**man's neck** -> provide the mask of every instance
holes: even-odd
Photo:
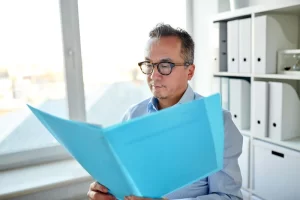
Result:
[[[158,110],[159,110],[170,107],[174,105],[179,102],[180,98],[175,98],[177,99],[158,99]]]
[[[180,93],[181,94],[176,96],[176,97],[164,99],[158,99],[158,110],[159,110],[170,107],[178,103],[184,94],[186,90],[184,90],[184,91]]]

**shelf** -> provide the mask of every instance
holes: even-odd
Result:
[[[252,137],[256,139],[257,139],[271,143],[284,147],[292,149],[298,151],[300,151],[300,137],[295,138],[290,140],[284,141],[275,141],[269,138],[265,138],[254,136]]]
[[[255,8],[253,7],[245,7],[247,8],[243,8],[237,9],[233,11],[228,11],[217,14],[213,19],[213,22],[226,21],[236,19],[247,17],[250,17],[254,9],[255,11]]]
[[[214,76],[221,77],[249,77],[250,79],[251,75],[251,74],[234,73],[226,72],[218,72],[214,73]]]
[[[252,190],[250,188],[246,188],[242,186],[242,188],[241,189],[249,193],[252,193]]]
[[[299,0],[295,0],[292,2],[286,2],[282,1],[281,3],[277,3],[276,1],[276,5],[266,6],[261,6],[261,8],[257,8],[258,10],[254,13],[261,14],[265,14],[269,12],[276,14],[292,14],[299,15],[300,13],[300,7]]]
[[[250,45],[251,49],[250,53],[251,67],[251,72],[247,73],[217,72],[221,69],[224,69],[224,65],[228,65],[227,61],[222,58],[223,47],[221,44],[223,41],[221,36],[229,29],[222,29],[228,21],[249,18],[252,20],[250,32],[253,35],[260,33],[255,33],[253,20],[258,21],[256,17],[263,15],[270,15],[283,14],[292,15],[300,17],[300,0],[284,0],[282,1],[268,1],[271,3],[261,2],[260,3],[265,5],[252,5],[256,2],[249,2],[248,7],[236,9],[231,11],[223,12],[213,16],[210,20],[215,23],[222,22],[221,24],[215,24],[217,28],[216,32],[218,37],[218,44],[215,46],[219,47],[213,56],[219,56],[218,62],[212,64],[213,77],[219,77],[212,83],[214,88],[220,91],[225,87],[224,98],[228,104],[230,101],[228,83],[223,80],[226,78],[246,80],[253,84],[254,81],[275,82],[280,82],[289,84],[293,89],[297,91],[298,97],[300,92],[300,73],[291,70],[287,71],[280,71],[287,69],[286,66],[294,66],[294,61],[291,55],[296,54],[300,52],[300,43],[294,47],[281,48],[276,51],[276,58],[274,64],[272,64],[276,69],[277,74],[256,74],[255,68],[256,67],[254,55],[256,54],[255,41],[252,41]],[[259,193],[257,188],[254,187],[254,180],[257,170],[254,164],[259,161],[255,155],[255,142],[261,141],[275,149],[276,149],[276,146],[300,153],[300,135],[299,137],[284,141],[278,141],[265,137],[260,137],[254,136],[255,132],[251,126],[250,130],[239,130],[243,137],[246,144],[247,150],[243,151],[240,165],[243,178],[247,178],[248,183],[243,185],[250,187],[248,188],[241,187],[244,193],[245,191],[245,199],[247,198],[251,199],[251,196],[260,197],[255,193]],[[252,116],[254,110],[253,106],[258,102],[252,102],[253,101],[259,101],[259,95],[255,95],[258,91],[259,87],[251,87],[251,105],[250,115]],[[291,54],[287,57],[282,57],[283,63],[279,62],[281,58],[278,56],[284,53],[285,54]],[[290,95],[286,95],[282,97],[285,101]],[[250,123],[252,126],[253,117],[250,117]],[[294,26],[299,27],[300,23]],[[273,178],[273,173],[269,174]],[[227,57],[228,60],[228,52],[226,52]],[[266,37],[266,41],[270,38]],[[266,179],[271,178],[266,176]],[[270,89],[267,90],[269,93]],[[269,106],[268,102],[266,105]]]
[[[287,54],[300,54],[300,49],[288,49],[286,50],[282,50],[278,51],[278,53]]]
[[[296,0],[288,2],[281,1],[280,3],[276,1],[276,5],[261,5],[251,6],[234,10],[232,11],[228,11],[220,13],[215,16],[212,21],[214,22],[225,21],[242,18],[249,17],[253,14],[264,14],[268,12],[277,13],[299,14],[300,12],[300,7],[299,0]]]
[[[256,194],[258,193],[254,190],[252,190],[252,197],[253,195],[257,198],[254,199],[262,199],[259,194]]]
[[[299,75],[297,74],[286,72],[284,73],[286,74],[258,74],[254,75],[248,74],[237,73],[223,72],[217,72],[213,74],[216,77],[244,77],[249,78],[253,76],[254,78],[271,79],[291,80],[300,80],[300,72]]]
[[[300,75],[292,75],[287,73],[285,74],[265,74],[257,75],[253,75],[255,79],[256,78],[272,79],[292,80],[300,80]]]
[[[240,130],[241,134],[246,135],[244,136],[249,136],[250,138],[251,134],[251,131],[249,130]]]

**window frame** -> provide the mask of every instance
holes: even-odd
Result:
[[[6,154],[2,154],[0,157],[1,162],[0,163],[0,171],[10,170],[18,168],[25,167],[38,164],[50,162],[63,160],[72,159],[72,157],[63,147],[63,146],[57,144],[57,145],[48,146],[40,148],[34,149],[29,149],[24,151],[14,152],[10,152]]]
[[[86,119],[84,89],[82,67],[79,25],[78,4],[78,0],[59,0],[59,4],[61,24],[63,48],[65,77],[66,87],[66,96],[68,108],[68,113],[69,119],[79,121],[85,121]],[[65,159],[71,159],[71,156],[59,143],[51,146],[47,146],[39,148],[16,152],[8,152],[10,153],[0,155],[0,171],[22,167],[49,162],[57,161]]]

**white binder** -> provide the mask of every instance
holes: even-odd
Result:
[[[227,23],[225,22],[218,22],[214,24],[215,31],[214,29],[215,37],[213,46],[214,48],[214,57],[213,57],[215,65],[215,70],[213,71],[220,72],[227,72]]]
[[[212,94],[219,93],[221,96],[221,78],[219,77],[213,77],[212,81],[213,79],[212,88]]]
[[[229,84],[230,85],[229,89],[230,93],[229,98],[230,102],[229,105],[230,111],[233,117],[233,120],[236,126],[241,130],[249,130],[250,128],[250,106],[251,108],[250,101],[251,103],[250,96],[250,84],[248,81],[241,79],[230,79]]]
[[[276,56],[278,50],[287,49],[293,49],[297,48],[298,42],[299,27],[298,20],[298,16],[282,15],[265,15],[261,16],[255,17],[254,22],[254,40],[255,54],[254,63],[254,74],[265,74],[276,73]]]
[[[249,186],[249,159],[250,155],[249,152],[250,144],[250,140],[248,136],[243,136],[243,144],[242,153],[238,160],[239,165],[241,170],[242,180],[242,185],[244,188],[248,188]]]
[[[286,83],[274,82],[270,82],[270,97],[269,120],[269,136],[271,139],[279,141],[284,140],[292,139],[292,138],[300,136],[300,103],[299,98],[294,88],[290,85]]]
[[[241,190],[243,198],[243,200],[249,200],[250,196],[250,193],[242,188]]]
[[[251,73],[251,34],[251,19],[249,18],[245,19],[243,19],[239,20],[239,26],[238,24],[239,30],[239,54],[239,72],[242,73]]]
[[[229,78],[222,77],[221,80],[221,89],[222,105],[223,109],[228,110],[229,110]]]
[[[268,135],[268,129],[269,121],[268,123],[269,109],[269,87],[268,82],[260,81],[254,81],[253,83],[254,91],[254,96],[253,98],[254,102],[253,104],[254,110],[253,134],[256,136],[261,137],[267,137]]]
[[[220,71],[219,58],[220,60],[219,55],[219,48],[213,48],[212,51],[212,57],[211,59],[213,60],[211,60],[213,72],[216,73],[214,72],[218,72]]]
[[[228,72],[231,72],[238,73],[239,69],[239,48],[239,25],[238,20],[234,20],[232,21],[228,21],[227,24],[227,50],[228,56],[227,60],[228,62],[227,66],[228,68]]]

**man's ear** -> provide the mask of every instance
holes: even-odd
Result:
[[[188,80],[191,80],[194,75],[195,67],[195,65],[193,64],[189,66],[188,69]]]

